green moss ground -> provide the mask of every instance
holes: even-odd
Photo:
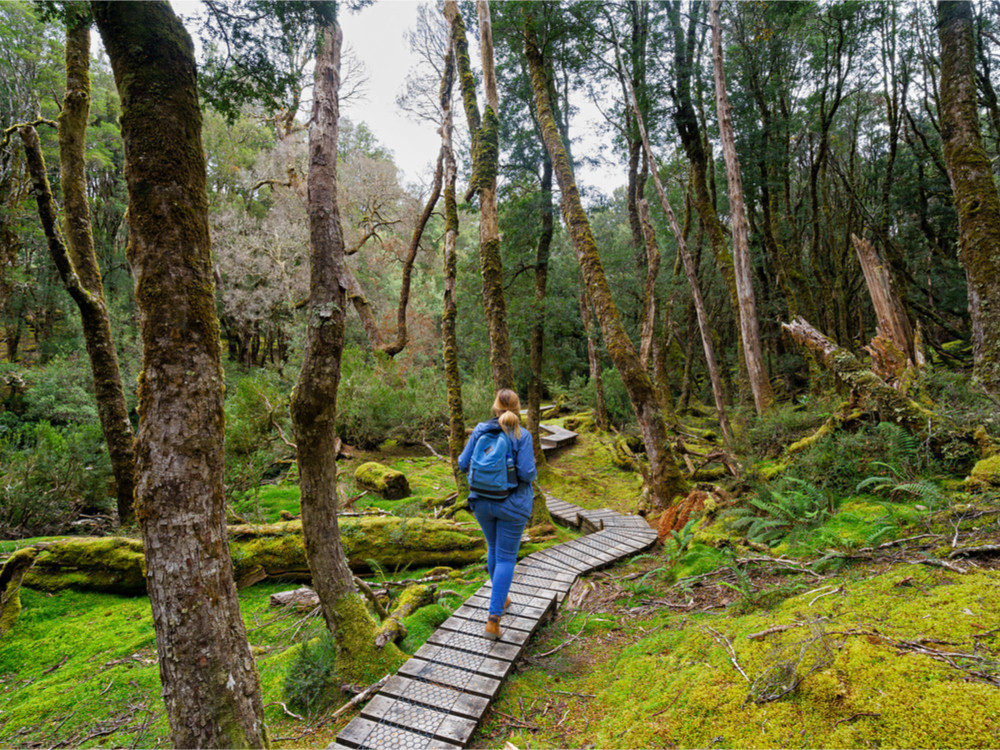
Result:
[[[884,638],[921,643],[947,652],[976,652],[984,658],[1000,662],[1000,618],[1000,577],[995,571],[960,575],[905,564],[873,578],[844,578],[823,582],[838,594],[817,598],[816,592],[804,592],[786,599],[770,611],[676,614],[663,609],[645,616],[625,616],[622,612],[562,613],[529,648],[529,668],[507,681],[491,714],[474,738],[473,747],[494,747],[506,739],[519,747],[741,747],[997,747],[1000,740],[1000,689],[923,655],[901,651]],[[768,666],[798,656],[802,642],[818,638],[830,647],[830,665],[806,677],[792,694],[771,703],[748,702],[749,685],[733,666],[723,645],[707,628],[713,628],[732,642],[737,661],[752,681]],[[821,619],[820,629],[796,628],[751,642],[746,636],[777,625]],[[582,630],[581,638],[549,657],[537,658]],[[995,663],[990,674],[1000,681],[1000,669]]]

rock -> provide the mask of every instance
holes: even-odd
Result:
[[[412,493],[405,475],[397,471],[376,462],[368,462],[358,466],[355,472],[355,479],[360,486],[378,493],[385,499],[394,500],[406,497]]]
[[[981,491],[1000,488],[1000,453],[978,460],[966,481],[966,489],[973,491]]]

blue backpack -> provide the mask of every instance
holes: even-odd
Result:
[[[518,484],[514,460],[513,447],[511,441],[503,430],[484,432],[477,440],[470,463],[468,478],[469,487],[478,497],[494,500],[505,500]]]

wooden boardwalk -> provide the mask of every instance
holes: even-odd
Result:
[[[517,564],[510,594],[512,602],[502,620],[502,638],[496,642],[483,638],[491,587],[487,582],[446,620],[342,731],[330,748],[396,749],[463,748],[536,629],[565,598],[578,576],[625,558],[651,546],[658,536],[640,516],[623,516],[611,510],[585,510],[546,495],[548,510],[557,523],[582,528],[588,535],[529,555]]]

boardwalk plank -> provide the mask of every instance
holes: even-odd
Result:
[[[501,684],[500,680],[495,679],[453,667],[426,661],[413,657],[403,664],[399,669],[398,674],[416,679],[446,686],[481,696],[491,700],[496,694]]]
[[[397,674],[389,680],[379,693],[424,705],[477,721],[487,709],[489,702],[487,698],[447,686],[428,683]]]

